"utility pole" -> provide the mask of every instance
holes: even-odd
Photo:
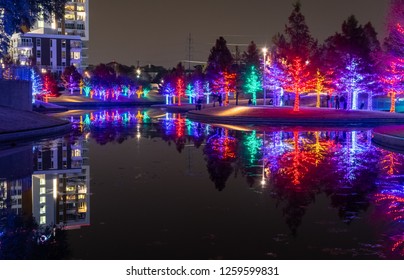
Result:
[[[191,70],[191,65],[190,67],[191,61],[191,44],[192,42],[191,33],[189,33],[188,44],[188,72],[190,76]]]

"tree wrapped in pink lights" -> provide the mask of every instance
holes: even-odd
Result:
[[[391,103],[390,112],[395,112],[395,106],[396,96],[402,94],[404,87],[403,83],[404,77],[404,0],[391,0],[390,10],[388,17],[388,35],[384,42],[384,46],[386,51],[384,60],[385,62],[385,71],[381,79],[384,85],[385,90],[390,95]]]

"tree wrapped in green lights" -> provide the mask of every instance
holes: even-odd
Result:
[[[255,106],[257,103],[257,92],[261,91],[262,89],[262,84],[259,73],[257,69],[254,65],[251,65],[247,70],[245,77],[246,77],[244,86],[245,92],[251,94],[252,96],[252,102]]]

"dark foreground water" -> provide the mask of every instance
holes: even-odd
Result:
[[[140,108],[84,112],[69,112],[61,116],[69,118],[76,124],[73,133],[59,138],[45,139],[32,143],[22,143],[0,148],[0,257],[4,259],[238,259],[402,259],[404,252],[404,178],[403,155],[378,148],[371,143],[371,129],[264,127],[223,127],[192,122],[179,114],[168,114],[157,110]]]

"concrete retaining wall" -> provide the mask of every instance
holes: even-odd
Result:
[[[23,110],[32,111],[32,93],[31,82],[27,81],[19,80],[0,80],[0,106],[4,106],[13,108],[19,110]]]

